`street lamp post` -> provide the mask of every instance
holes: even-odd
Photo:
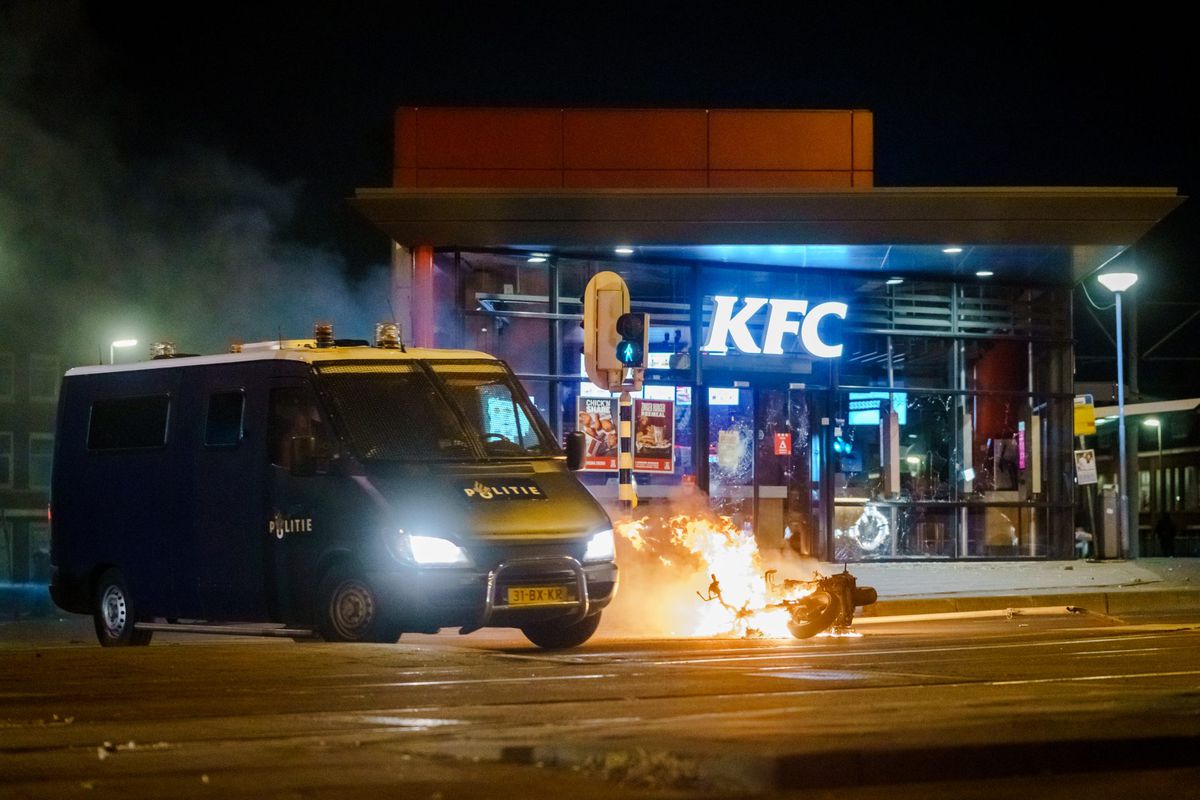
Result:
[[[1129,514],[1126,451],[1126,437],[1124,395],[1124,369],[1122,315],[1122,294],[1135,284],[1139,276],[1132,272],[1111,272],[1098,275],[1099,282],[1115,295],[1118,409],[1119,477],[1119,517],[1118,540],[1127,558],[1136,558],[1138,553],[1138,531],[1129,532]]]
[[[133,347],[138,344],[138,340],[134,339],[124,339],[111,342],[110,347],[110,364],[115,364],[115,349]]]

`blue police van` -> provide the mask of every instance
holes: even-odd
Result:
[[[403,632],[435,632],[442,628],[516,627],[541,648],[578,646],[593,634],[618,585],[612,526],[603,509],[572,475],[565,455],[506,364],[482,352],[405,348],[385,325],[375,341],[333,339],[331,329],[318,327],[317,338],[248,344],[217,356],[176,356],[168,352],[141,363],[74,368],[65,375],[60,396],[52,488],[51,596],[64,611],[91,614],[103,646],[145,645],[155,630],[229,631],[231,623],[262,623],[260,632],[339,641],[395,642]]]

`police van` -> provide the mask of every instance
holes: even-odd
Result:
[[[236,345],[228,355],[180,356],[165,348],[147,362],[71,369],[64,377],[59,405],[52,489],[52,598],[64,611],[91,614],[103,646],[145,645],[156,630],[243,631],[249,626],[260,633],[341,641],[395,642],[402,633],[513,626],[542,648],[579,646],[593,634],[618,585],[612,526],[604,511],[569,471],[568,460],[507,365],[482,352],[405,348],[394,325],[379,325],[375,342],[333,339],[331,326],[317,326],[316,338]],[[575,463],[583,450],[570,446]]]

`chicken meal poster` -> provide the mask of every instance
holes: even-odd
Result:
[[[618,423],[617,399],[584,397],[577,397],[577,429],[586,435],[586,452],[582,471],[603,472],[615,472],[618,468]]]
[[[674,473],[675,427],[674,402],[666,400],[635,399],[633,411],[633,468],[636,472],[659,473]]]

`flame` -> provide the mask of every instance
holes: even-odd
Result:
[[[696,576],[709,575],[707,591],[701,585],[696,587],[698,598],[684,623],[683,635],[700,636],[733,635],[743,637],[792,638],[787,626],[790,616],[782,602],[800,598],[812,592],[811,586],[799,581],[774,582],[775,571],[767,569],[752,532],[737,526],[730,517],[680,514],[666,519],[645,517],[638,520],[617,523],[615,530],[636,552],[656,560],[659,567],[695,570]]]
[[[863,634],[851,628],[842,629],[834,628],[816,634],[814,638],[862,638]]]

